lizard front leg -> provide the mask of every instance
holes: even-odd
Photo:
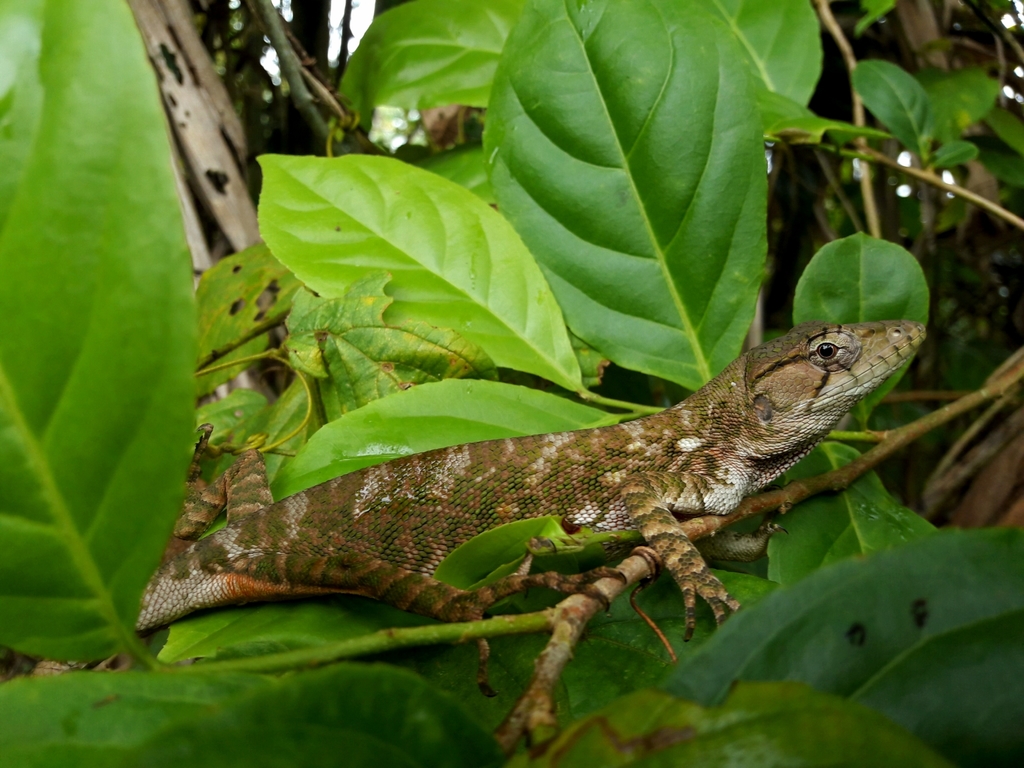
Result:
[[[694,474],[674,474],[657,472],[634,475],[627,479],[622,488],[622,497],[629,515],[647,542],[663,560],[664,566],[682,589],[686,614],[686,641],[691,638],[695,623],[696,596],[700,595],[710,605],[719,624],[725,620],[729,610],[736,611],[740,606],[708,568],[699,550],[687,536],[672,511],[692,515],[704,514],[708,488],[706,479]]]

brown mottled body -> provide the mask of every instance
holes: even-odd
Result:
[[[466,444],[406,457],[346,475],[271,504],[258,453],[243,455],[232,472],[190,506],[175,533],[194,539],[226,504],[230,523],[160,568],[147,590],[138,626],[140,631],[167,623],[200,607],[340,591],[364,594],[416,612],[449,620],[474,619],[496,600],[530,585],[543,584],[565,590],[581,587],[584,577],[514,576],[478,592],[468,593],[427,578],[450,552],[479,533],[508,522],[543,515],[563,515],[566,523],[601,530],[639,529],[683,589],[691,619],[697,593],[709,601],[719,619],[738,606],[710,572],[675,517],[730,513],[746,495],[764,486],[809,452],[853,405],[908,360],[925,335],[922,326],[905,320],[840,326],[810,322],[743,355],[687,400],[657,415],[609,427]]]

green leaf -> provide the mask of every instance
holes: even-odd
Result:
[[[693,4],[659,0],[622,3],[599,1],[579,4],[537,0],[529,6],[508,40],[496,77],[484,138],[494,190],[500,206],[542,265],[574,333],[615,363],[697,388],[736,357],[752,318],[765,258],[766,171],[760,122],[739,47],[724,25]]]
[[[776,0],[768,4],[761,0],[700,0],[701,5],[726,23],[730,31],[740,45],[740,51],[752,74],[770,91],[778,93],[802,105],[806,105],[810,99],[821,73],[822,63],[821,35],[818,19],[810,3],[800,0]]]
[[[600,385],[605,371],[610,361],[574,334],[570,334],[570,340],[581,370],[584,386],[589,389]]]
[[[763,132],[768,139],[783,140],[791,144],[816,144],[821,142],[824,134],[828,132],[831,138],[841,144],[860,136],[879,139],[889,138],[889,134],[875,129],[855,126],[846,122],[818,117],[808,109],[780,94],[773,93],[765,89],[758,89],[757,100],[761,113]]]
[[[174,622],[170,628],[168,638],[158,657],[164,663],[173,663],[192,658],[223,659],[288,651],[357,638],[382,629],[429,624],[434,620],[402,611],[380,602],[352,595],[339,595],[324,598],[232,607],[196,613]]]
[[[823,566],[841,559],[893,547],[934,532],[934,527],[914,512],[897,503],[885,489],[875,473],[869,472],[841,493],[817,495],[801,503],[785,516],[784,525],[789,535],[774,536],[769,544],[769,578],[781,584],[792,584]],[[825,442],[784,476],[786,482],[818,475],[840,467],[859,457],[860,453],[852,447],[834,442]]]
[[[979,153],[978,147],[968,141],[957,140],[942,145],[933,155],[933,166],[937,168],[948,168],[965,163],[977,157]]]
[[[211,445],[216,446],[232,439],[232,433],[248,420],[268,406],[267,398],[261,393],[245,389],[234,389],[223,398],[203,405],[196,409],[195,423],[196,427],[209,423],[214,427],[210,440]]]
[[[985,116],[985,122],[995,133],[999,138],[1020,155],[1024,156],[1024,123],[1012,113],[1004,109],[996,107]]]
[[[853,73],[853,83],[868,109],[909,149],[915,152],[927,163],[929,157],[931,141],[935,134],[935,118],[928,95],[916,79],[898,66],[885,61],[867,60],[859,63]]]
[[[276,260],[265,245],[258,244],[223,259],[204,273],[196,290],[196,297],[199,313],[199,364],[204,367],[259,353],[267,348],[267,336],[260,331],[280,324],[291,308],[291,299],[301,283]],[[205,395],[242,372],[250,364],[242,364],[199,377],[199,395]],[[239,345],[243,339],[252,339],[246,343]]]
[[[1012,186],[1024,188],[1024,158],[1003,139],[990,136],[973,136],[972,141],[979,149],[979,160],[997,179]]]
[[[712,768],[719,766],[770,766],[793,765],[827,768],[859,768],[863,766],[902,768],[911,766],[952,768],[949,764],[901,728],[868,709],[795,683],[740,683],[721,707],[705,708],[657,690],[641,690],[617,700],[589,718],[574,723],[551,742],[529,752],[521,752],[508,764],[508,768],[611,768],[617,766]]]
[[[416,164],[420,167],[437,174],[466,188],[486,203],[491,204],[495,203],[481,144],[472,144],[459,147],[427,157]]]
[[[614,423],[619,420],[605,412],[540,391],[502,383],[476,380],[447,380],[415,387],[404,392],[372,402],[323,427],[287,466],[274,486],[274,496],[279,499],[338,476],[401,456],[468,442],[596,427]]]
[[[989,77],[985,69],[977,66],[954,70],[926,69],[916,73],[916,78],[923,86],[929,98],[935,118],[935,138],[944,143],[952,142],[960,138],[965,129],[982,119],[993,107],[999,92],[999,83],[996,79]]]
[[[928,286],[919,263],[912,255],[900,246],[861,233],[829,243],[821,248],[808,265],[801,276],[795,291],[793,316],[794,324],[817,320],[835,323],[904,319],[927,323],[929,300]],[[903,376],[906,367],[892,376],[854,408],[853,412],[863,425],[872,410]]]
[[[384,294],[384,287],[391,279],[387,272],[377,272],[359,280],[339,299],[318,298],[306,290],[295,295],[294,307],[288,320],[289,338],[285,342],[293,367],[314,377],[329,421],[379,398],[405,390],[414,385],[450,378],[498,378],[493,363],[481,349],[449,329],[439,329],[422,322],[406,322],[399,326],[390,326],[383,321],[383,314],[393,300]]]
[[[896,0],[860,0],[860,9],[866,13],[857,23],[855,29],[855,36],[859,38],[869,26],[884,16],[895,7]]]
[[[347,65],[341,87],[360,113],[364,126],[369,126],[374,106],[385,105],[413,109],[423,109],[453,104],[486,107],[498,58],[509,32],[521,13],[524,0],[418,0],[388,10],[373,21]]]
[[[558,516],[530,518],[514,521],[479,534],[455,549],[439,564],[433,578],[463,589],[474,589],[514,571],[525,559],[527,542],[534,537],[553,537],[565,536]]]
[[[1013,765],[1024,749],[1024,732],[1018,726],[1024,719],[1024,655],[1020,641],[1021,616],[1024,611],[1024,532],[1013,528],[967,532],[943,531],[865,558],[851,558],[820,570],[795,584],[775,591],[757,605],[734,616],[706,644],[680,664],[666,687],[673,693],[708,704],[720,701],[736,680],[798,680],[872,706],[963,765]]]
[[[20,43],[0,49],[0,103],[11,105],[0,134],[0,155],[13,163],[0,169],[4,192],[0,220],[0,304],[5,315],[0,350],[0,643],[30,654],[87,661],[125,650],[141,653],[133,630],[142,591],[158,562],[182,496],[193,417],[195,338],[189,261],[172,170],[163,111],[150,66],[127,4],[112,0],[85,0],[79,3],[6,3],[0,6],[0,30],[18,32]]]
[[[434,691],[416,675],[383,664],[367,665],[341,664],[322,670],[293,674],[211,705],[195,707],[191,717],[183,718],[135,751],[125,765],[153,767],[186,765],[248,768],[254,765],[344,765],[353,768],[376,768],[393,765],[397,768],[480,768],[499,765],[503,758],[494,737],[477,725],[452,697]]]
[[[52,677],[15,679],[0,686],[0,751],[6,768],[21,766],[95,766],[118,765],[129,750],[143,743],[168,724],[182,718],[188,718],[226,698],[269,685],[268,679],[257,675],[226,674],[191,676],[129,672],[110,673],[74,672]]]
[[[231,437],[232,443],[239,447],[251,439],[257,439],[260,445],[274,444],[287,436],[274,453],[264,455],[268,481],[273,482],[281,468],[289,462],[289,457],[304,446],[309,435],[316,432],[319,425],[315,421],[315,413],[304,429],[299,430],[309,411],[309,402],[305,388],[297,377],[285,390],[274,403],[251,416],[236,428]],[[214,476],[224,471],[233,461],[235,456],[223,456],[217,467]]]
[[[259,210],[261,231],[277,257],[319,295],[329,298],[340,298],[351,285],[372,271],[388,270],[393,277],[388,289],[395,301],[385,314],[385,322],[397,325],[418,319],[439,327],[449,327],[480,346],[497,365],[536,374],[570,390],[581,389],[579,367],[574,356],[560,310],[540,270],[511,226],[493,209],[460,186],[421,169],[387,158],[350,155],[334,159],[276,156],[260,157],[265,179]]]

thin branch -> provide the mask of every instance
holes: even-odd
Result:
[[[1017,57],[1019,62],[1024,63],[1024,51],[1019,42],[1015,39],[1010,31],[997,22],[990,19],[980,6],[973,0],[963,0],[964,3],[969,6],[976,17],[980,20],[992,31],[996,38],[1005,41],[1013,50]],[[1014,7],[1014,14],[1016,17],[1016,10]]]
[[[849,74],[853,111],[853,124],[859,127],[866,127],[866,121],[863,103],[853,83],[852,76],[857,65],[857,61],[850,44],[830,8],[830,0],[814,0],[822,22],[835,41],[842,55]],[[869,233],[874,237],[881,238],[880,219],[872,185],[870,167],[862,167],[860,183]],[[868,147],[866,140],[861,136],[855,140],[855,145],[862,150]]]
[[[831,188],[835,193],[848,217],[850,218],[857,232],[863,232],[864,228],[859,216],[848,197],[843,190],[840,182],[833,169],[823,153],[819,149],[815,149],[814,154]]]
[[[971,393],[967,391],[932,390],[911,390],[913,391],[897,392],[891,393],[885,396],[881,402],[887,404],[910,402],[949,401],[954,401]]]
[[[352,37],[351,20],[353,0],[345,0],[345,6],[342,19],[341,42],[338,64],[337,76],[339,80],[346,70],[349,53],[349,48]]]
[[[961,186],[947,183],[939,176],[931,171],[901,165],[896,161],[882,153],[866,146],[855,152],[839,149],[839,154],[880,164],[901,172],[964,199],[1006,221],[1019,229],[1024,230],[1024,220],[1001,206]]]
[[[546,740],[557,733],[558,727],[554,711],[553,691],[587,624],[597,613],[607,607],[600,600],[577,593],[562,601],[554,609],[551,639],[535,663],[534,673],[527,687],[495,733],[495,737],[506,754],[511,755],[520,739],[526,734],[534,745]],[[616,567],[625,579],[604,578],[593,584],[609,604],[629,587],[655,574],[659,566],[652,551],[642,546]]]
[[[247,0],[251,11],[260,21],[278,55],[282,73],[288,83],[293,103],[313,132],[320,146],[325,144],[329,134],[328,127],[303,79],[303,68],[290,42],[282,20],[271,0]]]
[[[846,431],[836,430],[829,433],[826,439],[836,441],[853,442],[882,443],[888,435],[888,431],[877,431],[873,430],[855,431]]]
[[[932,483],[926,486],[921,499],[924,517],[930,520],[937,518],[945,506],[946,501],[958,490],[975,476],[994,456],[1019,435],[1024,427],[1024,408],[1019,408],[1010,417],[998,425],[980,442],[964,454],[960,460]]]
[[[615,399],[602,396],[587,390],[580,390],[575,393],[582,399],[589,402],[610,407],[626,410],[637,416],[656,414],[661,412],[665,409],[655,406],[649,406]]]
[[[354,638],[296,650],[259,656],[207,662],[181,667],[168,665],[162,670],[177,674],[208,674],[216,672],[246,672],[271,673],[311,668],[345,659],[376,654],[395,649],[440,644],[455,644],[477,639],[520,634],[533,634],[550,630],[558,610],[558,606],[538,612],[514,615],[506,615],[470,622],[429,624],[421,626],[385,629]]]

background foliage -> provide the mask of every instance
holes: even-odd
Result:
[[[397,456],[463,442],[613,424],[678,402],[748,347],[809,318],[843,322],[902,317],[928,323],[929,338],[911,369],[857,407],[841,433],[788,473],[795,481],[850,464],[867,444],[981,384],[1024,340],[1024,196],[1024,54],[1018,5],[1000,0],[955,3],[704,0],[519,0],[378,2],[378,16],[348,60],[352,3],[346,4],[337,67],[329,59],[330,1],[280,3],[293,37],[271,60],[269,1],[203,0],[185,8],[242,124],[249,149],[236,159],[259,203],[260,244],[234,252],[218,208],[174,180],[184,129],[161,114],[155,68],[178,66],[170,51],[148,56],[133,18],[173,0],[0,0],[0,302],[7,322],[0,338],[0,645],[0,739],[4,764],[271,764],[339,760],[350,765],[498,765],[505,759],[491,735],[523,690],[545,638],[532,634],[492,639],[491,699],[477,692],[475,646],[434,644],[395,652],[383,639],[430,622],[354,596],[239,607],[190,616],[143,642],[133,632],[140,593],[159,560],[179,505],[193,426],[215,424],[203,475],[210,479],[247,446],[265,450],[275,498]],[[563,733],[513,763],[647,764],[1016,765],[1022,757],[1024,538],[1018,530],[935,531],[1024,522],[1024,411],[1013,386],[992,405],[946,423],[840,493],[815,496],[790,511],[764,562],[718,574],[746,608],[716,632],[708,610],[685,646],[679,592],[664,578],[638,598],[680,657],[679,665],[622,599],[592,621],[553,693]],[[551,532],[545,517],[497,530],[459,549],[441,568],[446,579],[466,586],[517,567],[529,537]],[[350,648],[369,659],[277,676],[253,672],[290,651]],[[222,258],[202,274],[190,306],[185,233]],[[535,563],[564,570],[592,565],[592,549]],[[538,610],[554,598],[531,594],[505,606],[510,613]],[[289,77],[288,51],[306,75]]]

